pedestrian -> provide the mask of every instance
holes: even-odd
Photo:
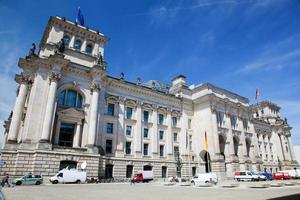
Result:
[[[135,182],[133,176],[132,176],[130,180],[130,185],[135,185]]]
[[[3,178],[1,184],[3,188],[5,185],[6,182],[9,188],[11,186],[9,182],[9,174],[7,173]]]

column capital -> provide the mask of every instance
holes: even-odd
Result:
[[[26,74],[23,72],[20,74],[16,74],[15,77],[15,81],[20,84],[28,84],[32,82],[32,75],[30,74]]]
[[[143,103],[142,101],[138,100],[136,102],[137,107],[141,107]]]
[[[100,83],[96,81],[92,81],[91,85],[90,83],[90,88],[91,92],[93,92],[97,90],[100,90],[101,88],[101,87]]]
[[[157,111],[159,107],[158,106],[158,105],[153,104],[152,107],[153,110]]]
[[[58,72],[52,71],[48,73],[49,79],[49,83],[54,82],[58,82],[61,78],[61,74]]]
[[[119,103],[123,103],[124,104],[126,100],[126,97],[120,96],[118,98]]]

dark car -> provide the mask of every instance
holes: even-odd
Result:
[[[259,174],[265,176],[267,180],[273,180],[273,176],[272,173],[264,172],[263,172]]]

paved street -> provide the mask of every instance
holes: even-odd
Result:
[[[160,183],[149,183],[132,185],[123,183],[105,184],[84,184],[78,185],[74,184],[56,185],[26,186],[20,186],[12,188],[3,188],[4,196],[6,200],[18,200],[22,199],[31,200],[39,199],[48,200],[48,199],[71,200],[86,199],[90,200],[99,199],[112,200],[120,199],[124,200],[128,199],[132,200],[136,199],[141,200],[151,199],[160,200],[170,199],[174,200],[189,199],[201,199],[203,196],[206,199],[218,199],[227,200],[237,199],[248,200],[269,199],[283,196],[299,194],[300,196],[300,185],[279,187],[280,188],[248,188],[251,186],[256,186],[261,184],[253,183],[240,183],[240,186],[236,188],[223,188],[219,186],[209,187],[211,188],[188,186],[181,186],[177,185],[173,186],[164,186]],[[299,196],[293,199],[299,199]]]

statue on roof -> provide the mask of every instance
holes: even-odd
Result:
[[[102,65],[103,63],[103,57],[101,52],[100,51],[97,57],[97,63],[98,65]]]
[[[56,47],[55,53],[60,52],[58,53],[63,53],[65,50],[65,43],[63,38],[55,45]]]
[[[28,57],[29,56],[30,57],[35,55],[36,46],[35,43],[32,43],[32,45],[29,51]]]

